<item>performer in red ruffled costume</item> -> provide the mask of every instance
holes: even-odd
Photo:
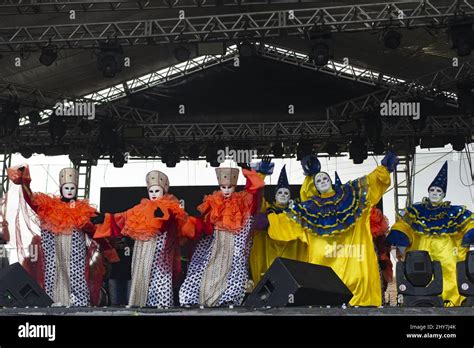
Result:
[[[168,194],[169,182],[167,175],[159,171],[152,171],[147,174],[146,179],[149,199],[142,199],[140,203],[129,210],[121,213],[111,214],[106,214],[104,223],[97,231],[94,237],[99,238],[120,237],[127,236],[135,240],[133,251],[131,272],[132,276],[131,289],[129,301],[129,306],[150,306],[169,307],[173,305],[173,280],[176,280],[181,271],[180,245],[188,238],[195,238],[196,219],[187,215],[175,196]]]
[[[256,193],[265,185],[260,176],[253,170],[248,170],[246,165],[242,170],[247,182],[244,191],[234,193],[240,169],[234,168],[216,168],[216,172],[220,190],[204,197],[204,202],[197,208],[202,214],[203,227],[207,235],[198,242],[193,254],[184,283],[181,287],[179,297],[181,305],[196,305],[217,306],[234,304],[240,305],[244,297],[246,285],[248,278],[248,261],[251,244],[251,234],[254,215],[256,211],[259,198]]]
[[[389,225],[387,217],[382,212],[379,208],[373,207],[371,211],[370,220],[370,225],[379,264],[381,274],[382,292],[385,292],[389,283],[393,280],[393,266],[390,257],[390,246],[386,242],[386,237],[389,230]]]
[[[91,295],[90,288],[94,288],[93,298],[97,301],[99,288],[95,281],[88,281],[89,261],[95,246],[85,235],[92,237],[96,229],[95,224],[102,222],[96,210],[87,200],[77,199],[78,173],[74,168],[65,168],[61,170],[59,177],[61,196],[54,196],[41,193],[33,193],[30,188],[31,179],[28,166],[8,168],[8,175],[11,181],[22,186],[23,197],[26,202],[36,214],[41,231],[41,235],[34,235],[32,245],[39,246],[38,263],[33,266],[33,260],[29,259],[29,270],[37,272],[40,284],[55,303],[67,306],[90,306]],[[114,251],[104,243],[105,255],[114,262]],[[17,246],[21,246],[21,233],[17,232]]]

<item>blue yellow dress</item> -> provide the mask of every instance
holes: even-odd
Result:
[[[355,306],[381,306],[382,300],[381,285],[377,257],[370,228],[370,218],[371,208],[377,204],[390,184],[390,174],[386,167],[380,165],[370,174],[340,186],[336,185],[331,193],[319,194],[314,185],[312,176],[306,177],[301,189],[302,202],[295,205],[286,213],[276,214],[272,213],[268,215],[270,225],[268,231],[271,238],[276,240],[283,241],[299,240],[307,245],[309,262],[331,267],[354,295],[349,304]]]
[[[446,301],[450,301],[453,306],[460,306],[464,298],[458,293],[456,274],[456,263],[465,259],[469,244],[474,244],[474,223],[473,214],[463,206],[452,205],[447,201],[434,206],[426,197],[422,202],[413,205],[405,209],[403,216],[394,224],[387,238],[390,244],[407,247],[406,251],[417,250],[428,251],[432,260],[440,261],[442,267],[443,281],[443,287],[442,298]]]

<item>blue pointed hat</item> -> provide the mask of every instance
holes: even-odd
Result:
[[[341,180],[336,170],[335,173],[335,186],[341,186],[342,184]]]
[[[275,189],[275,193],[278,189],[282,188],[285,188],[290,189],[290,187],[287,176],[286,169],[286,165],[284,165],[281,170],[276,188]]]
[[[428,190],[432,187],[436,186],[441,188],[446,195],[447,185],[448,165],[447,161],[446,161],[441,168],[439,172],[431,184],[429,185]]]

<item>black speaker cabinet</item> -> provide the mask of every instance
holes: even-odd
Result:
[[[31,306],[45,307],[50,306],[53,302],[49,296],[45,292],[30,276],[19,263],[15,263],[0,270],[0,307],[24,307]]]
[[[244,303],[244,306],[253,307],[263,307],[267,306],[274,307],[305,306],[313,305],[318,306],[340,306],[344,304],[348,304],[353,295],[332,269],[329,267],[282,258],[277,258],[272,264],[254,290],[248,297]]]

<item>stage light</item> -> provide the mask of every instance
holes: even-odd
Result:
[[[190,60],[191,56],[191,52],[190,51],[186,46],[181,45],[177,47],[176,47],[173,52],[176,59],[180,62],[184,62]]]
[[[314,44],[311,49],[311,53],[310,55],[312,59],[317,66],[324,66],[328,63],[330,54],[329,51],[329,47],[325,42],[319,41]]]
[[[432,261],[427,251],[408,251],[404,262],[398,262],[396,268],[397,285],[398,293],[403,295],[403,307],[443,307],[443,299],[439,296],[442,292],[443,287],[442,282],[442,273],[440,261]]]
[[[337,155],[339,151],[339,147],[337,143],[333,142],[327,142],[325,145],[324,149],[328,154],[328,155],[332,157]]]
[[[471,53],[473,46],[474,40],[474,34],[472,28],[472,23],[473,19],[469,17],[463,18],[457,18],[451,21],[448,25],[448,33],[451,43],[451,49],[454,49],[459,57],[467,56]]]
[[[440,93],[436,95],[433,101],[435,107],[438,108],[442,108],[446,106],[446,103],[448,99],[446,95],[444,93]]]
[[[254,56],[256,53],[256,48],[254,44],[248,41],[243,41],[238,45],[239,55],[241,57],[247,58],[250,57]]]
[[[3,128],[5,134],[12,134],[19,126],[20,111],[19,110],[20,104],[15,101],[10,101],[3,105],[0,117],[2,122]]]
[[[391,49],[395,49],[399,47],[401,42],[401,34],[400,32],[396,30],[391,29],[386,31],[383,34],[383,38],[384,46],[387,48]]]
[[[455,151],[462,151],[465,149],[466,143],[466,137],[461,135],[459,136],[453,136],[450,141],[452,146]]]
[[[39,62],[44,65],[48,66],[52,65],[57,58],[58,56],[58,47],[54,45],[50,45],[43,47],[41,53],[39,57]]]
[[[424,149],[427,148],[440,148],[445,147],[446,143],[444,138],[440,136],[424,136],[426,137],[421,137],[420,146],[420,148]]]
[[[162,152],[162,162],[166,164],[167,167],[175,167],[177,163],[181,162],[180,161],[180,153],[179,149],[175,143],[171,143],[173,144],[170,144],[165,147],[164,148]]]
[[[457,263],[457,278],[458,290],[460,294],[466,297],[462,304],[463,306],[470,307],[474,307],[474,251],[470,250],[466,255],[466,259]]]
[[[297,148],[296,155],[297,153],[297,160],[299,161],[303,158],[308,155],[311,155],[313,152],[313,146],[311,143],[303,142],[299,142]]]
[[[283,143],[281,142],[277,142],[272,145],[272,150],[271,148],[272,153],[275,158],[282,158],[284,154],[284,150]]]
[[[356,137],[352,139],[350,144],[349,147],[349,153],[350,157],[348,158],[352,159],[354,164],[362,164],[364,161],[368,156],[367,147],[364,140],[361,138]]]
[[[39,111],[33,110],[28,113],[27,116],[31,124],[35,125],[34,126],[38,125],[39,122],[41,122],[42,118],[41,119],[40,113]]]
[[[464,113],[471,116],[474,112],[474,92],[473,94],[474,86],[474,82],[468,78],[464,80],[459,80],[456,84],[457,88],[458,108]]]
[[[88,134],[92,131],[93,127],[92,127],[91,123],[84,120],[81,120],[79,124],[79,130],[81,134]]]
[[[188,149],[188,158],[191,160],[199,160],[201,149],[199,145],[197,144],[192,144]]]
[[[113,165],[115,168],[122,168],[126,162],[125,154],[123,152],[117,151],[111,156],[110,161]]]
[[[30,158],[32,156],[33,152],[30,148],[26,147],[20,147],[20,152],[21,156],[25,158],[26,159]]]
[[[66,135],[67,127],[66,123],[63,117],[60,117],[53,114],[53,115],[50,116],[48,125],[49,129],[50,136],[53,143],[54,144],[58,144],[65,135]]]
[[[215,145],[213,144],[211,144],[207,146],[206,151],[206,161],[210,163],[211,167],[219,167],[220,165],[220,163],[218,161],[218,155],[217,153],[219,148]]]
[[[99,48],[100,48],[97,59],[97,66],[98,70],[102,72],[103,76],[109,78],[113,78],[117,73],[121,72],[124,64],[124,56],[123,49],[118,42],[114,40],[115,41],[104,42],[100,42]]]
[[[383,140],[377,140],[373,145],[373,153],[376,155],[383,155],[385,152],[385,144],[381,141]]]

